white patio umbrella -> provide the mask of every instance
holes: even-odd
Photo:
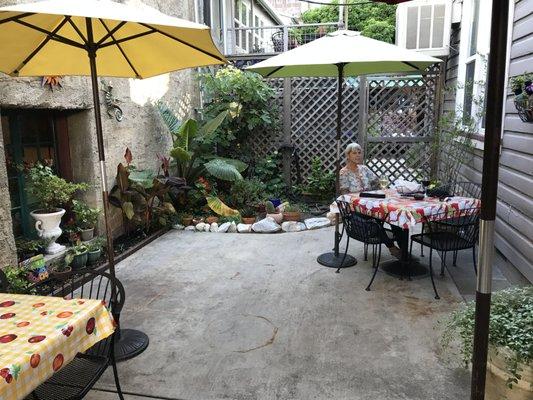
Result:
[[[356,76],[370,74],[397,73],[422,71],[431,65],[442,61],[436,58],[363,36],[358,32],[346,30],[339,30],[316,40],[248,67],[248,70],[257,72],[266,77],[272,78],[279,77],[338,77],[337,119],[336,140],[337,144],[336,175],[336,191],[338,196],[339,190],[340,150],[343,86],[344,76]],[[345,268],[355,265],[358,261],[353,257],[347,254],[345,258],[339,254],[339,246],[340,238],[338,216],[336,222],[334,251],[322,254],[316,259],[320,264],[334,268]]]
[[[105,0],[49,0],[35,3],[14,5],[0,8],[0,71],[13,76],[74,75],[87,75],[91,77],[104,209],[109,267],[111,275],[115,275],[112,233],[108,219],[109,211],[105,156],[97,75],[141,79],[177,70],[194,67],[226,63],[225,59],[212,42],[210,27],[166,15],[152,8],[140,8]],[[131,329],[121,330],[115,351],[117,361],[130,358],[142,352],[148,345],[148,338],[144,333]]]

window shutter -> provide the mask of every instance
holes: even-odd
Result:
[[[415,6],[413,7],[408,7],[407,11],[406,34],[406,48],[411,49],[417,49],[418,25],[418,11],[419,7]]]

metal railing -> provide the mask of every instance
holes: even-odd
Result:
[[[228,28],[225,43],[225,50],[226,56],[263,55],[274,55],[292,49],[301,45],[312,41],[340,28],[338,22],[332,23],[311,24],[289,25],[283,25],[256,27],[248,27]]]

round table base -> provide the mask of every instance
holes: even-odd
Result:
[[[409,268],[409,273],[410,277],[415,278],[421,278],[425,277],[429,275],[429,269],[425,265],[421,264],[418,258],[413,257],[409,265],[405,265],[405,264],[398,260],[387,262],[381,263],[381,269],[390,275],[400,278],[407,278],[408,275],[407,268]],[[434,270],[435,273],[435,267]]]
[[[337,255],[333,252],[327,252],[329,253],[324,253],[318,256],[317,262],[322,265],[331,268],[347,268],[357,265],[357,260],[352,255],[346,255],[345,259],[343,254],[341,253]]]
[[[114,351],[115,353],[115,358],[117,362],[124,361],[135,357],[143,352],[148,347],[149,339],[146,334],[140,331],[132,329],[120,329],[120,338],[115,343]]]

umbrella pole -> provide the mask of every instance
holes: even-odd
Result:
[[[107,243],[107,251],[109,270],[110,276],[115,277],[115,267],[113,241],[112,232],[109,219],[109,209],[106,168],[104,143],[99,95],[98,80],[96,61],[97,51],[93,36],[92,20],[86,17],[88,49],[88,54],[90,66],[95,119],[100,171],[100,176],[102,192],[104,215]],[[144,351],[147,347],[149,343],[149,339],[147,335],[142,332],[136,330],[119,328],[114,344],[115,360],[121,361],[135,357]]]
[[[474,336],[472,366],[471,393],[471,400],[483,400],[485,396],[486,369],[489,333],[490,310],[492,283],[492,269],[494,246],[494,225],[496,214],[499,160],[503,111],[503,102],[505,98],[507,51],[507,40],[509,0],[493,1],[492,10],[490,53],[488,69],[487,96],[486,104],[491,111],[486,113],[486,127],[484,141],[480,227],[479,264],[477,280]]]
[[[339,216],[338,212],[335,216],[334,248],[333,252],[323,253],[317,258],[317,262],[324,266],[337,269],[336,273],[342,268],[346,268],[351,267],[357,264],[357,260],[352,256],[348,254],[340,255],[339,248],[342,235],[339,231]],[[339,183],[340,175],[340,158],[341,154],[340,147],[342,128],[342,112],[343,90],[343,83],[345,63],[336,64],[338,71],[338,87],[337,110],[336,144],[335,182],[335,199],[340,195],[340,187]]]

